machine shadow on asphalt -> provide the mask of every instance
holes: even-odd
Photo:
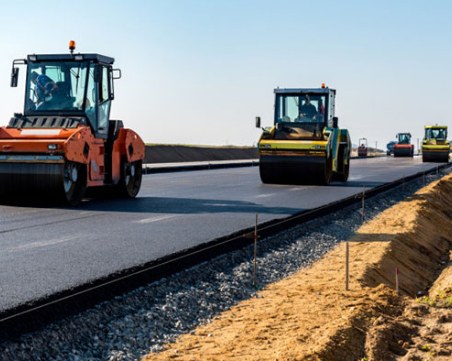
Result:
[[[33,208],[47,208],[64,209],[78,211],[124,212],[127,213],[157,213],[180,214],[224,213],[232,213],[273,214],[290,215],[307,210],[302,208],[278,207],[265,207],[261,204],[251,202],[234,200],[214,199],[200,199],[186,198],[164,197],[139,197],[135,199],[86,199],[77,206],[73,206],[69,207],[57,202],[34,198],[20,199],[16,199],[8,201],[1,201],[0,205]]]
[[[382,185],[386,183],[387,182],[371,181],[350,180],[346,181],[348,182],[333,182],[329,185],[333,187],[358,188],[363,188],[361,187],[370,188],[374,188]]]
[[[87,203],[85,207],[82,203],[84,209],[93,211],[94,210],[110,212],[152,213],[187,214],[214,213],[264,213],[290,215],[305,210],[296,208],[284,207],[264,207],[260,204],[251,202],[234,200],[181,198],[171,197],[139,197],[134,200],[102,201],[95,201]]]
[[[303,208],[279,207],[264,207],[260,204],[251,202],[235,200],[213,199],[180,198],[172,197],[138,197],[135,199],[126,199],[119,197],[106,196],[99,192],[94,194],[90,194],[77,206],[68,206],[64,203],[45,194],[24,194],[21,196],[0,199],[0,206],[7,206],[29,208],[48,208],[113,212],[146,213],[162,213],[185,214],[214,213],[257,213],[280,214],[289,215],[307,210]],[[352,180],[345,183],[341,182],[332,182],[330,189],[335,187],[346,188],[356,188],[359,190],[363,188],[374,188],[385,184],[385,182]]]

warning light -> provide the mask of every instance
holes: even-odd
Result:
[[[322,89],[326,88],[326,87],[325,83],[322,83],[321,86]]]
[[[74,49],[75,51],[76,45],[76,44],[74,40],[70,40],[69,43],[69,49],[71,54],[73,54]]]

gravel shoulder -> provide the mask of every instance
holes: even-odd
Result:
[[[182,335],[162,352],[147,355],[144,360],[226,360],[230,359],[251,360],[419,360],[428,357],[450,357],[451,313],[451,269],[447,267],[452,246],[452,174],[423,188],[405,200],[396,204],[359,228],[349,240],[350,267],[349,290],[345,291],[345,242],[340,243],[317,262],[278,282],[270,284],[250,298],[239,303],[190,333]],[[397,272],[399,292],[395,293]],[[415,298],[424,292],[427,296]]]

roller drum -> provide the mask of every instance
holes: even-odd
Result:
[[[448,151],[442,152],[433,152],[423,151],[422,158],[424,163],[425,162],[430,162],[447,163],[449,160],[449,153]]]
[[[321,157],[311,156],[307,157],[285,156],[261,156],[259,166],[261,179],[263,183],[292,184],[328,184],[331,180],[331,161],[327,161],[327,157]]]
[[[1,189],[3,193],[20,191],[18,192],[35,191],[42,191],[55,189],[62,185],[63,179],[63,174],[64,164],[30,163],[0,163],[0,179]]]
[[[409,147],[394,147],[394,157],[413,157],[414,153],[413,148]]]
[[[40,163],[0,162],[0,199],[10,199],[10,200],[27,198],[44,197],[55,200],[61,200],[72,205],[79,203],[84,194],[86,179],[86,173],[79,170],[78,165],[69,162],[63,163]]]

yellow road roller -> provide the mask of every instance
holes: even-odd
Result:
[[[450,143],[447,139],[447,126],[441,125],[432,125],[428,126],[425,126],[425,133],[424,138],[422,142],[422,156],[423,162],[437,162],[446,163],[449,161]]]
[[[264,128],[258,143],[260,177],[263,183],[296,184],[317,184],[328,185],[333,179],[345,182],[349,176],[351,143],[349,133],[346,129],[338,129],[338,119],[335,115],[335,104],[336,90],[326,87],[322,84],[322,88],[275,89],[274,126]],[[256,127],[261,128],[261,118],[256,116]]]

